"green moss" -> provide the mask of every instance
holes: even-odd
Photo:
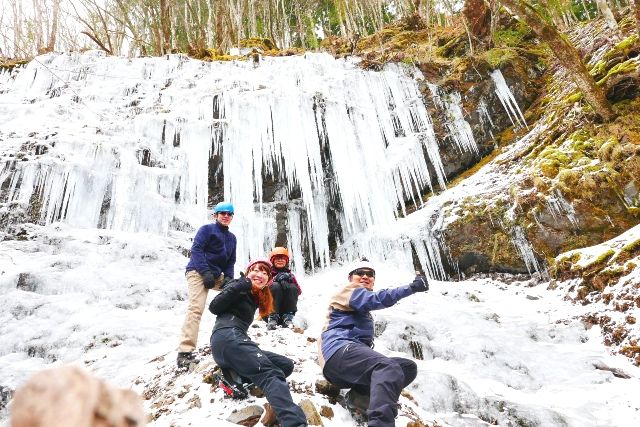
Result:
[[[615,49],[621,51],[625,52],[631,48],[635,45],[639,38],[638,34],[634,34],[630,36],[623,40],[615,46]]]
[[[0,62],[0,71],[12,70],[14,68],[26,64],[30,61],[26,60],[6,60]]]
[[[265,38],[248,38],[240,40],[240,47],[245,48],[258,48],[264,51],[268,50],[272,50],[276,49],[276,45],[272,40]]]
[[[600,265],[606,263],[609,259],[615,255],[615,251],[613,249],[609,249],[601,254],[593,260],[583,267],[583,269],[585,269]]]
[[[598,149],[597,155],[601,159],[605,161],[610,160],[614,149],[619,146],[619,142],[615,136],[606,140]]]
[[[496,46],[505,46],[512,47],[521,45],[523,41],[530,33],[530,29],[523,21],[517,21],[516,25],[509,28],[500,28],[493,32],[492,38]]]
[[[633,72],[637,70],[638,66],[636,61],[633,57],[633,59],[629,59],[614,66],[610,69],[604,77],[596,82],[597,85],[602,85],[612,76],[618,74],[624,74]]]
[[[592,76],[601,76],[605,74],[607,70],[606,65],[606,61],[602,60],[601,60],[594,64],[594,65],[589,72]]]
[[[564,99],[564,102],[568,104],[572,104],[581,100],[582,100],[583,96],[583,93],[580,91],[577,92],[568,96]]]
[[[621,252],[631,253],[637,250],[640,250],[640,239],[638,239],[624,246],[621,250]]]
[[[512,61],[518,57],[518,52],[514,49],[510,48],[497,48],[491,49],[484,53],[484,57],[489,64],[494,68],[500,68],[506,64]]]

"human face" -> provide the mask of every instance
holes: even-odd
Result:
[[[372,269],[361,268],[363,269],[358,269],[353,272],[350,276],[350,280],[352,283],[356,283],[369,290],[373,289],[375,281],[375,273]]]
[[[268,284],[269,280],[269,273],[267,267],[263,264],[254,264],[251,268],[247,273],[247,277],[251,280],[253,287],[257,287],[258,289],[262,289]]]
[[[233,213],[227,212],[219,212],[214,215],[214,216],[217,222],[224,226],[228,227],[233,219]]]
[[[288,259],[286,256],[282,255],[276,255],[273,259],[272,261],[275,267],[281,269],[279,268],[284,268],[287,264],[288,263]]]

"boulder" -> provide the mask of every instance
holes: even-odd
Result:
[[[56,426],[77,427],[138,427],[147,425],[140,396],[131,390],[115,388],[79,367],[68,365],[42,371],[35,374],[22,386],[16,390],[10,409],[11,427]]]

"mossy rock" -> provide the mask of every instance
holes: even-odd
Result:
[[[10,71],[17,67],[28,64],[31,60],[19,60],[7,59],[0,62],[0,72],[5,71]]]
[[[262,50],[262,51],[277,50],[275,43],[271,40],[267,38],[249,38],[240,40],[239,45],[242,48],[258,48]]]

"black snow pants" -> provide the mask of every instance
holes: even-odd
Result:
[[[280,314],[290,313],[294,314],[297,312],[298,290],[297,286],[293,283],[289,282],[273,282],[270,287],[274,302],[274,312]]]
[[[397,357],[387,357],[362,344],[350,343],[341,348],[327,360],[323,372],[328,381],[342,388],[353,388],[356,392],[370,396],[370,402],[367,414],[369,427],[385,427],[394,426],[397,413],[397,402],[402,389],[410,384],[417,376],[417,364],[411,360]]]
[[[282,427],[292,427],[307,426],[306,418],[301,408],[293,402],[286,379],[293,371],[293,361],[286,357],[275,353],[262,350],[239,328],[225,328],[213,331],[210,342],[215,362],[222,368],[230,368],[236,371],[240,376],[248,379],[263,390],[267,399],[276,414],[277,420]]]

